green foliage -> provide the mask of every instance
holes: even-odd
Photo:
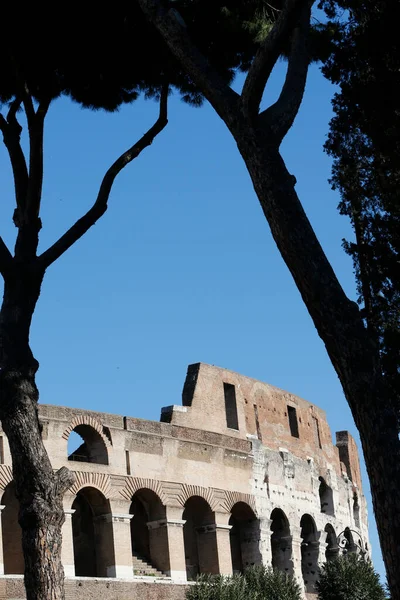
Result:
[[[232,577],[226,577],[218,575],[203,575],[199,576],[195,584],[189,587],[186,596],[187,600],[301,600],[300,588],[294,579],[279,571],[274,571],[270,568],[260,566],[258,567],[253,567],[245,571],[244,575],[235,575]]]
[[[326,562],[321,569],[319,581],[317,582],[318,600],[386,600],[386,595],[383,587],[380,583],[378,574],[376,573],[370,560],[366,560],[360,557],[357,554],[354,553],[341,556],[334,560]]]
[[[382,368],[391,402],[400,414],[400,278],[400,164],[398,159],[400,152],[400,105],[398,99],[400,84],[400,38],[397,25],[400,17],[400,3],[386,0],[324,0],[321,4],[330,19],[329,27],[336,30],[329,57],[322,71],[332,82],[340,86],[340,91],[334,96],[333,105],[335,115],[331,122],[326,150],[333,157],[332,186],[341,193],[340,212],[350,218],[355,234],[354,240],[344,242],[345,251],[352,257],[358,289],[358,298],[367,327],[375,338],[380,351]]]

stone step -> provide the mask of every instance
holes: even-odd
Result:
[[[134,575],[139,575],[160,577],[161,578],[166,577],[165,574],[158,570],[150,564],[147,560],[142,557],[138,555],[132,555],[132,562],[134,573]]]

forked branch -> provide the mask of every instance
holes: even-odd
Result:
[[[38,258],[40,266],[45,269],[54,262],[88,231],[100,218],[106,211],[108,207],[108,200],[114,182],[118,174],[131,162],[140,155],[141,152],[152,143],[155,138],[166,126],[168,122],[167,113],[167,107],[169,87],[166,83],[162,88],[160,93],[159,116],[157,120],[151,128],[130,148],[123,153],[110,167],[105,174],[101,183],[97,197],[94,203],[87,213],[82,217],[57,241]]]
[[[160,33],[171,51],[180,62],[185,70],[192,80],[198,87],[223,120],[229,125],[234,115],[239,104],[239,96],[220,76],[207,59],[193,43],[185,27],[176,16],[174,10],[165,8],[160,0],[138,0],[138,4],[148,19]]]
[[[310,0],[286,0],[284,7],[272,29],[259,49],[252,63],[244,83],[242,94],[242,105],[244,114],[253,120],[257,117],[264,90],[270,75],[278,59],[282,53],[289,35],[296,25],[301,14],[304,8],[309,5]]]
[[[14,184],[15,190],[16,204],[18,208],[22,207],[26,199],[27,188],[28,184],[28,171],[23,151],[20,142],[20,137],[22,128],[17,119],[16,114],[21,104],[21,99],[17,98],[12,101],[6,118],[0,113],[0,130],[3,135],[3,140],[8,152],[13,173]]]
[[[286,76],[285,80],[280,96],[276,102],[260,114],[259,119],[260,124],[264,122],[275,135],[277,141],[280,144],[293,124],[301,104],[304,94],[310,59],[308,48],[308,39],[310,26],[311,6],[314,0],[309,0],[308,6],[303,7],[298,24],[293,33],[291,43]]]

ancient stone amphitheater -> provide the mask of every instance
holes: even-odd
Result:
[[[369,550],[366,504],[362,489],[358,454],[354,440],[347,431],[336,432],[336,446],[332,442],[331,433],[322,409],[285,391],[221,368],[199,363],[189,366],[182,396],[182,404],[162,408],[160,422],[48,405],[39,406],[43,439],[55,469],[65,465],[75,472],[76,481],[64,498],[66,519],[63,530],[63,558],[68,599],[90,599],[102,595],[104,599],[183,599],[186,583],[201,573],[230,574],[243,571],[247,566],[262,563],[295,575],[309,598],[313,596],[318,565],[343,551]],[[0,437],[1,537],[0,598],[18,600],[24,597],[22,575],[24,567],[7,437]],[[68,442],[72,431],[82,437],[82,444],[68,456]]]

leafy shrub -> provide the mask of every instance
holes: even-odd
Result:
[[[262,566],[258,567],[253,567],[245,571],[244,575],[235,575],[231,577],[226,577],[219,575],[200,575],[197,579],[194,585],[189,587],[186,596],[187,600],[301,600],[300,588],[294,579],[279,571]]]
[[[386,600],[386,595],[384,589],[380,582],[378,574],[376,573],[370,560],[362,558],[355,553],[341,556],[334,560],[326,562],[321,569],[320,574],[319,581],[317,582],[318,600]]]

